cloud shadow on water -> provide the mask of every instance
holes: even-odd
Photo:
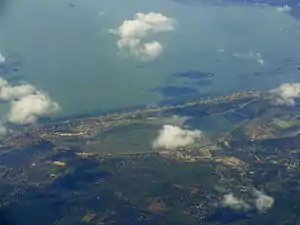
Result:
[[[188,79],[192,81],[193,82],[192,85],[195,86],[209,86],[213,85],[213,79],[212,79],[215,75],[214,73],[208,72],[204,72],[197,70],[188,70],[186,71],[173,73],[172,76],[173,77],[177,78]]]
[[[173,74],[174,77],[187,78],[197,80],[205,80],[214,76],[215,75],[214,73],[202,72],[198,70],[187,70],[189,71],[178,72]]]

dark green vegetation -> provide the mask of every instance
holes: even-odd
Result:
[[[210,225],[223,224],[299,224],[300,203],[296,196],[300,194],[299,184],[300,176],[300,138],[298,134],[300,130],[299,109],[271,106],[269,100],[258,97],[245,96],[241,98],[227,98],[223,101],[205,101],[188,103],[177,106],[163,106],[157,109],[138,109],[134,112],[109,114],[97,117],[65,121],[38,126],[26,127],[3,138],[0,156],[0,225],[41,225],[54,225],[113,224],[172,224],[206,224]],[[206,132],[211,139],[204,145],[200,143],[178,150],[161,151],[152,148],[152,143],[162,125],[171,123],[170,118],[173,114],[192,117],[187,122],[193,129],[200,128]],[[264,192],[276,200],[272,206],[263,212],[252,206],[246,210],[236,210],[222,205],[224,194],[232,193],[241,199],[252,201],[255,188]],[[200,126],[204,120],[214,121],[207,130]]]

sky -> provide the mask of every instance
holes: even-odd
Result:
[[[286,82],[296,82],[300,80],[299,72],[300,64],[300,49],[296,47],[300,37],[299,20],[291,16],[287,8],[282,8],[257,5],[230,5],[222,7],[200,4],[196,6],[182,5],[170,0],[157,0],[149,1],[141,0],[111,1],[97,0],[84,1],[80,0],[67,1],[63,0],[42,1],[38,0],[12,0],[1,18],[0,25],[0,53],[5,59],[5,65],[18,65],[18,72],[7,70],[6,79],[17,74],[20,80],[34,86],[42,93],[46,93],[60,108],[58,115],[67,116],[131,106],[138,104],[153,104],[169,98],[178,98],[177,90],[187,90],[187,93],[200,94],[221,94],[243,89],[269,89]],[[214,74],[210,82],[173,76],[174,73],[194,70]],[[10,108],[9,104],[2,103],[0,107],[0,115],[6,115]],[[165,90],[167,86],[172,92],[167,95]]]

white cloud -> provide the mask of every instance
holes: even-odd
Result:
[[[7,116],[9,121],[12,123],[21,124],[27,124],[36,122],[39,117],[41,116],[45,116],[50,115],[57,112],[59,109],[59,105],[55,102],[53,102],[47,94],[39,91],[37,93],[24,96],[11,102],[11,107],[9,112]]]
[[[4,123],[0,122],[0,136],[8,134],[7,133],[7,128],[2,124]]]
[[[39,117],[49,115],[55,113],[59,110],[59,105],[51,100],[49,96],[44,92],[38,89],[32,85],[24,83],[23,84],[15,85],[14,86],[10,84],[4,79],[0,77],[0,100],[10,102],[10,108],[6,118],[9,122],[19,124],[25,124],[32,123],[36,122]],[[5,127],[4,127],[0,123],[0,135],[2,130],[3,132]]]
[[[155,41],[156,42],[151,42],[143,44],[144,45],[140,48],[140,52],[138,53],[140,56],[142,60],[152,60],[159,56],[163,52],[163,48],[161,44]]]
[[[259,52],[256,53],[250,52],[246,53],[234,53],[233,56],[241,59],[251,59],[257,62],[258,64],[263,65],[265,63],[263,57]]]
[[[35,93],[37,91],[35,87],[29,84],[21,84],[16,86],[12,86],[4,79],[0,77],[0,100],[8,101],[25,96],[31,94]]]
[[[224,53],[225,51],[226,50],[222,48],[218,48],[217,51],[219,53]]]
[[[98,11],[98,16],[101,17],[107,14],[103,11]]]
[[[264,212],[272,207],[274,203],[274,198],[270,196],[269,196],[262,192],[255,189],[254,190],[254,196],[256,197],[255,202],[256,209],[260,212]]]
[[[252,193],[251,194],[252,197],[246,199],[242,199],[235,197],[233,193],[231,193],[224,195],[221,203],[222,205],[223,206],[231,208],[235,210],[244,211],[253,210],[251,209],[256,209],[258,212],[263,213],[272,207],[274,203],[274,198],[265,194],[265,193],[261,192],[254,188]]]
[[[120,37],[117,43],[118,48],[132,56],[142,60],[151,60],[155,58],[160,55],[163,51],[163,46],[159,42],[155,41],[149,42],[145,42],[145,39],[147,39],[151,36],[163,32],[172,31],[175,27],[175,23],[173,19],[167,17],[160,13],[151,12],[147,14],[141,13],[136,13],[133,20],[127,20],[123,21],[122,25],[116,29],[110,30],[109,32]]]
[[[276,104],[281,105],[286,105],[291,106],[295,105],[295,100],[296,98],[300,98],[300,83],[285,83],[275,89],[270,90],[270,92],[273,96]]]
[[[194,131],[181,129],[180,127],[171,125],[164,125],[163,129],[159,132],[159,135],[154,142],[153,145],[154,148],[161,148],[173,150],[181,147],[185,147],[193,144],[203,136],[202,132],[198,130],[192,130]]]
[[[5,58],[1,53],[0,51],[0,63],[5,63],[6,59]]]
[[[276,7],[276,11],[281,12],[290,12],[292,9],[290,6],[286,5],[280,7]]]
[[[249,204],[247,203],[242,199],[240,199],[234,196],[233,193],[230,193],[223,196],[222,205],[228,207],[229,207],[235,210],[241,210],[246,211],[250,209],[251,208]]]

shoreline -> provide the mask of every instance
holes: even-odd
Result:
[[[196,96],[192,97],[186,97],[186,99],[180,99],[176,102],[169,104],[165,104],[164,102],[156,104],[151,105],[147,104],[142,104],[123,108],[115,109],[104,111],[99,110],[98,112],[93,112],[84,114],[80,114],[72,116],[67,116],[51,118],[42,118],[39,123],[31,125],[25,125],[21,127],[43,126],[48,125],[65,122],[78,121],[104,118],[120,114],[139,114],[163,111],[179,108],[186,106],[196,105],[213,104],[241,99],[249,97],[259,97],[262,91],[254,90],[239,90],[241,91],[230,92],[232,93],[221,95],[211,95],[203,97],[203,95]]]

